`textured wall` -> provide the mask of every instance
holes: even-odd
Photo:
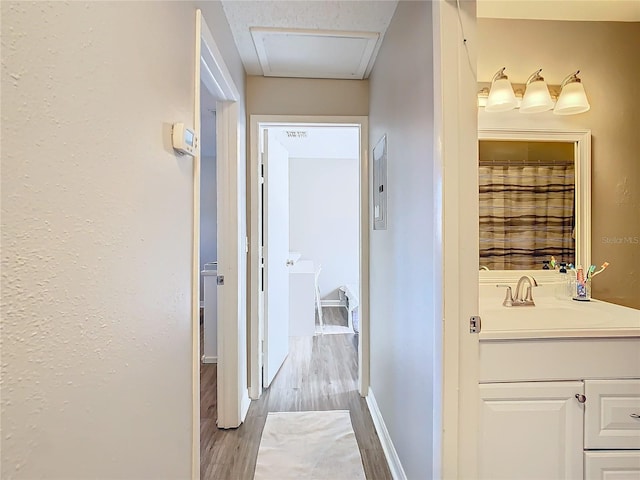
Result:
[[[433,228],[436,212],[433,173],[433,87],[432,49],[424,47],[432,44],[432,13],[430,2],[399,2],[370,78],[370,152],[385,132],[388,140],[388,230],[372,231],[370,239],[371,357],[371,386],[383,417],[408,478],[425,478],[432,470],[433,458],[432,449],[434,426],[432,365],[441,361],[434,358],[435,303],[441,300],[435,297],[435,287],[431,281],[438,267],[433,264],[434,236]]]
[[[595,298],[640,309],[640,174],[638,126],[640,122],[640,98],[638,94],[640,23],[614,22],[579,22],[479,19],[478,80],[489,81],[497,69],[505,66],[513,83],[524,83],[532,72],[541,67],[548,84],[559,84],[565,76],[579,69],[592,109],[584,114],[562,117],[547,112],[543,114],[521,115],[517,111],[495,114],[480,111],[479,126],[525,126],[539,128],[586,128],[592,131],[592,262],[599,265],[606,261],[612,263],[607,271],[592,281]]]
[[[191,470],[191,371],[192,159],[175,155],[170,145],[170,123],[193,120],[193,62],[195,11],[191,5],[178,2],[2,2],[2,311],[2,478],[188,478]]]

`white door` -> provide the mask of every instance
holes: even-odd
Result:
[[[263,383],[265,388],[269,386],[288,354],[289,338],[289,156],[287,151],[269,130],[264,130],[263,164],[264,168],[264,213],[263,217],[264,227],[264,305]]]
[[[584,404],[576,400],[576,394],[583,394],[583,382],[569,382],[530,382],[480,385],[480,425],[479,478],[488,480],[509,479],[551,480],[556,479],[583,479],[583,430]]]

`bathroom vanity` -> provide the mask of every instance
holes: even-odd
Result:
[[[479,477],[485,479],[593,479],[640,480],[640,311],[599,301],[579,302],[557,297],[557,285],[542,285],[534,290],[536,306],[508,308],[501,305],[504,291],[493,285],[480,285],[480,312],[482,320],[479,351],[480,433]]]

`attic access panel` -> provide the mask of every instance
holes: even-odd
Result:
[[[367,70],[379,38],[379,32],[355,32],[320,30],[265,28],[251,27],[251,33],[264,76],[308,78],[364,79],[368,72]]]

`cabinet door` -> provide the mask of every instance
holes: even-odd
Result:
[[[583,479],[583,406],[576,398],[576,394],[583,394],[583,382],[527,382],[523,383],[480,384],[480,478],[489,480],[512,479],[550,480],[555,479]]]
[[[640,380],[630,379],[626,380],[585,380],[585,393],[587,400],[585,407],[585,449],[640,449]]]
[[[585,453],[585,480],[636,480],[640,479],[640,451],[591,451]]]

